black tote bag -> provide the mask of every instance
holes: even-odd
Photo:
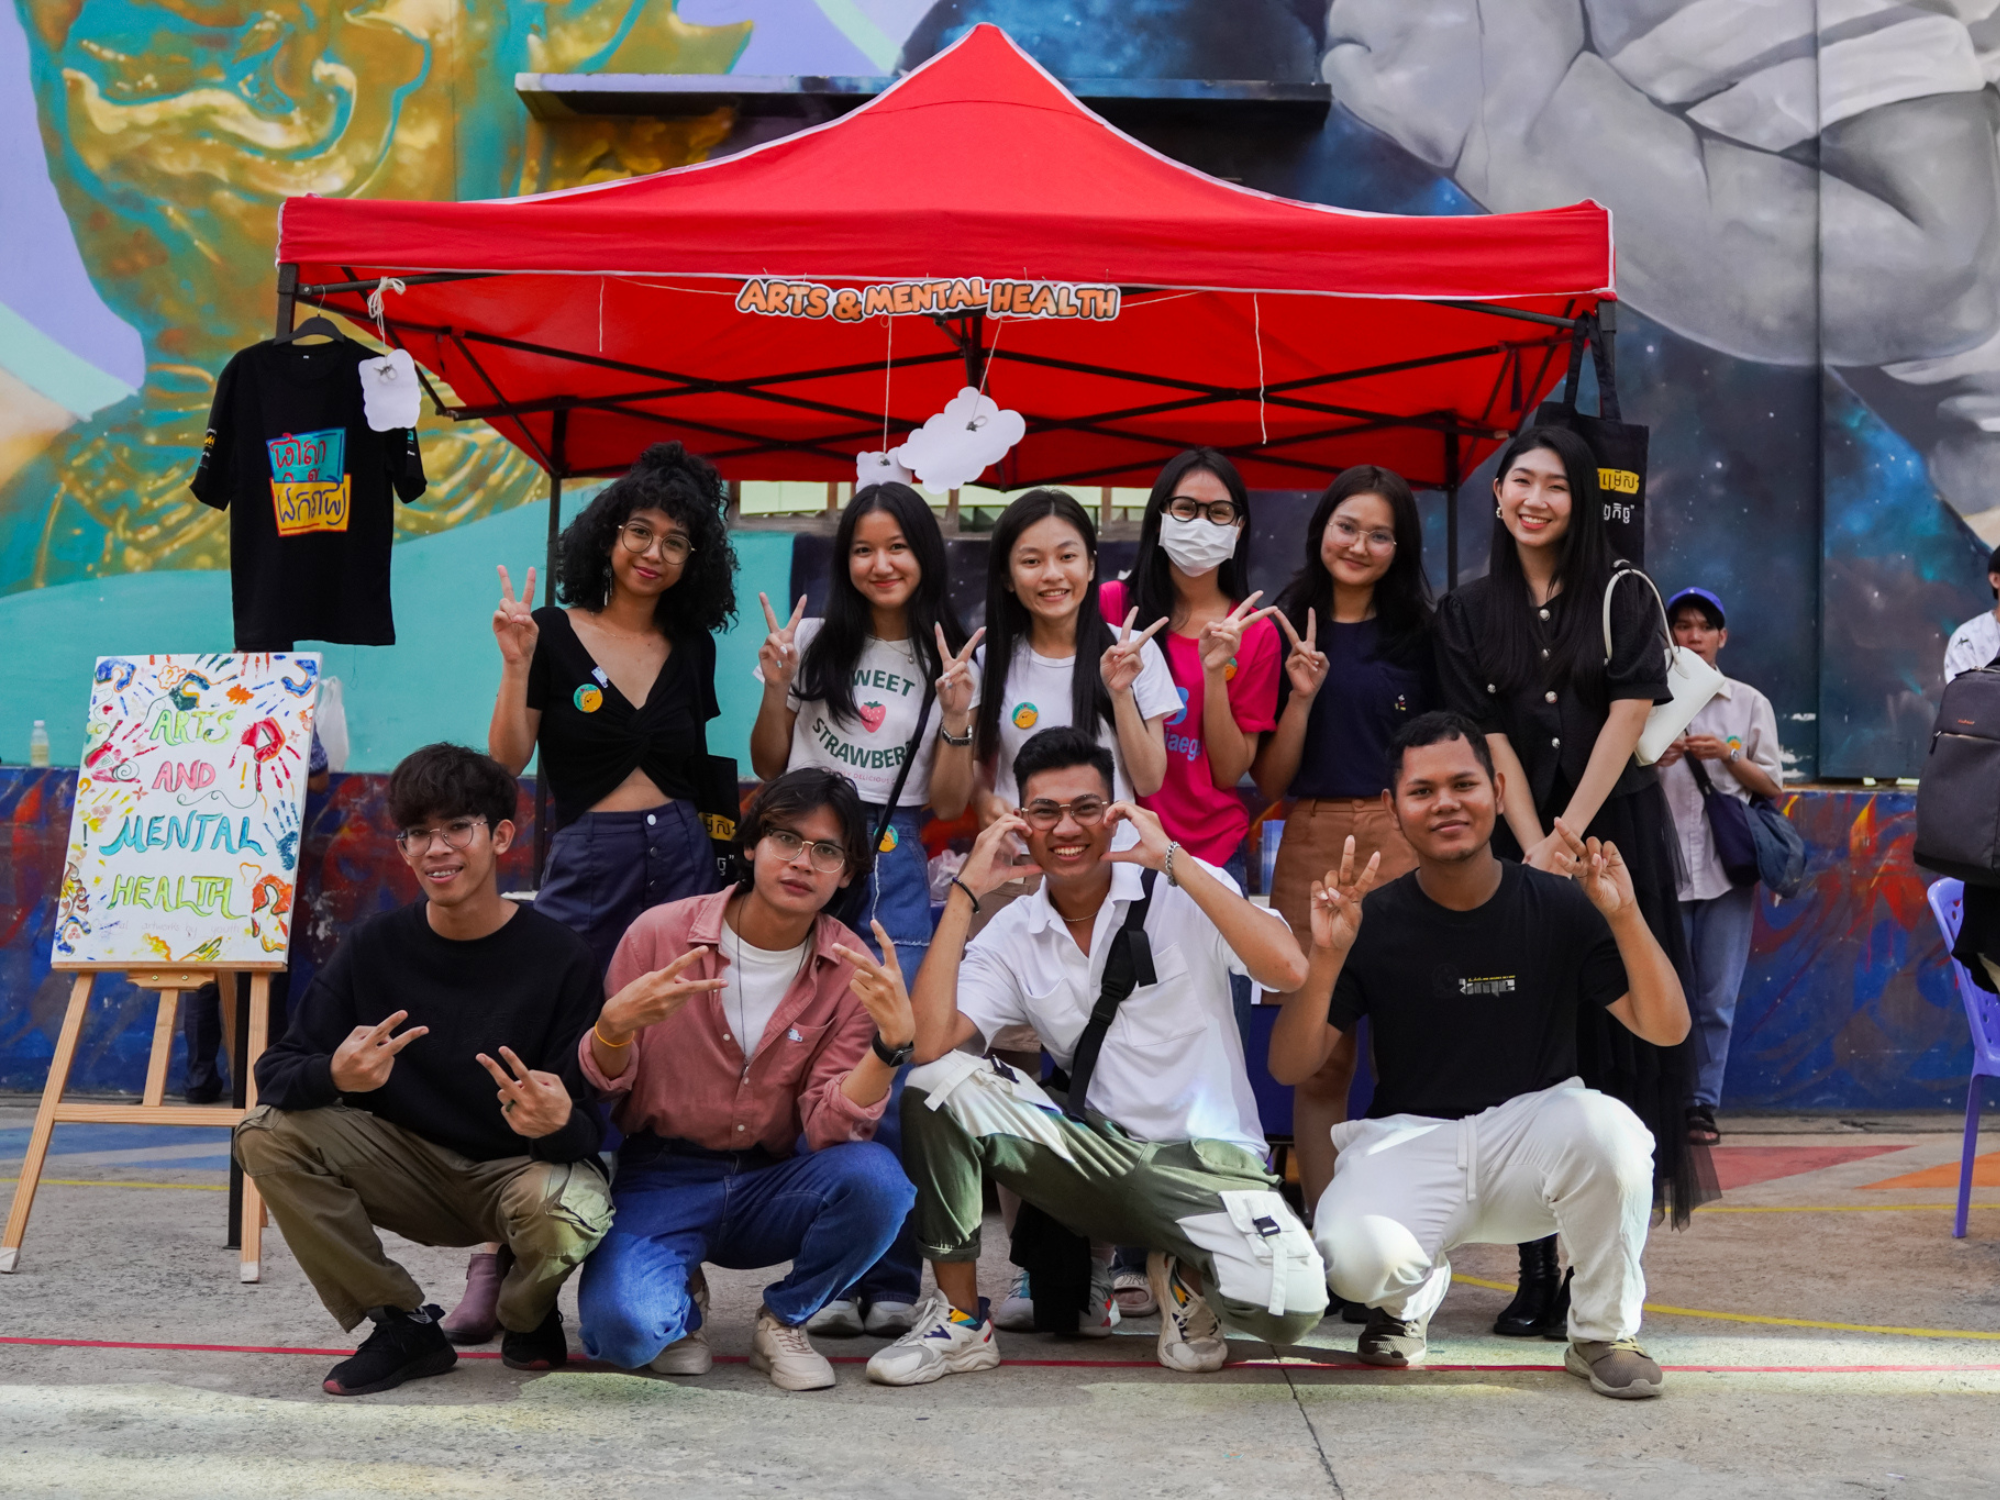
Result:
[[[1536,411],[1534,424],[1564,427],[1582,437],[1597,459],[1606,527],[1614,554],[1643,569],[1645,562],[1645,505],[1649,428],[1622,421],[1612,367],[1595,314],[1580,322],[1573,337],[1567,378],[1560,399],[1543,403]],[[1585,344],[1592,349],[1598,380],[1598,415],[1580,413],[1575,405]]]

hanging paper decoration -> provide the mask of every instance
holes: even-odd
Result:
[[[1026,433],[1026,421],[1018,412],[1000,409],[994,401],[971,387],[963,387],[939,414],[933,416],[889,455],[915,474],[924,488],[937,494],[972,483],[990,465],[997,463]]]
[[[364,395],[364,410],[370,429],[377,431],[388,431],[413,428],[417,425],[421,403],[421,393],[412,357],[407,350],[397,347],[384,356],[362,362],[358,367]]]
[[[871,485],[892,482],[908,485],[914,482],[914,475],[888,451],[873,451],[857,454],[857,491]]]

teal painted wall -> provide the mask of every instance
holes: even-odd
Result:
[[[498,595],[495,565],[506,564],[517,583],[543,557],[547,516],[544,506],[526,506],[395,547],[392,578],[398,645],[386,648],[300,643],[300,649],[323,652],[326,672],[343,682],[351,746],[347,770],[386,771],[417,745],[444,737],[482,747],[501,670],[489,623]],[[96,579],[0,596],[0,762],[25,764],[33,720],[46,721],[55,766],[79,763],[92,669],[98,655],[228,650],[231,642],[230,584],[227,572],[175,570]],[[755,599],[760,589],[782,599],[789,585],[791,537],[786,533],[740,532],[733,538],[740,562],[738,627],[718,641],[718,693],[724,714],[711,729],[711,751],[735,757],[748,775],[748,737],[760,691],[750,674],[765,630]]]

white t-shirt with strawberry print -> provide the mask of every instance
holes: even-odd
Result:
[[[853,671],[856,718],[839,721],[820,700],[802,701],[794,689],[787,702],[796,715],[788,768],[817,767],[843,772],[854,782],[864,802],[886,804],[916,725],[916,714],[924,699],[926,666],[913,641],[888,641],[869,637]],[[935,757],[941,713],[934,702],[898,807],[914,810],[928,803],[930,770]],[[801,660],[824,621],[817,617],[801,620],[793,638]],[[762,682],[761,669],[753,674]]]

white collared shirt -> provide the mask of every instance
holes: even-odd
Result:
[[[1943,664],[1944,678],[1948,682],[1962,673],[1984,667],[2000,655],[2000,620],[1991,609],[1961,624],[1949,638]]]
[[[1088,1104],[1141,1141],[1173,1142],[1203,1139],[1231,1142],[1262,1158],[1268,1149],[1247,1072],[1231,999],[1230,975],[1248,972],[1210,919],[1184,891],[1157,875],[1145,925],[1158,983],[1137,988],[1123,1002],[1107,1033],[1089,1089]],[[1065,1072],[1099,995],[1111,940],[1143,888],[1139,865],[1115,864],[1111,890],[1096,915],[1086,956],[1050,902],[1046,885],[1005,907],[968,947],[959,973],[958,1008],[987,1039],[1012,1024],[1030,1024]],[[1212,865],[1210,873],[1234,890],[1232,878]]]
[[[1773,707],[1766,696],[1746,683],[1726,677],[1716,695],[1695,716],[1686,732],[1691,735],[1710,735],[1742,749],[1743,755],[1782,787],[1783,765]],[[1661,780],[1673,817],[1685,872],[1677,894],[1680,900],[1707,900],[1725,894],[1733,888],[1721,865],[1699,788],[1684,758],[1661,770]],[[1751,793],[1737,780],[1728,761],[1706,759],[1701,763],[1715,789],[1747,802]]]

